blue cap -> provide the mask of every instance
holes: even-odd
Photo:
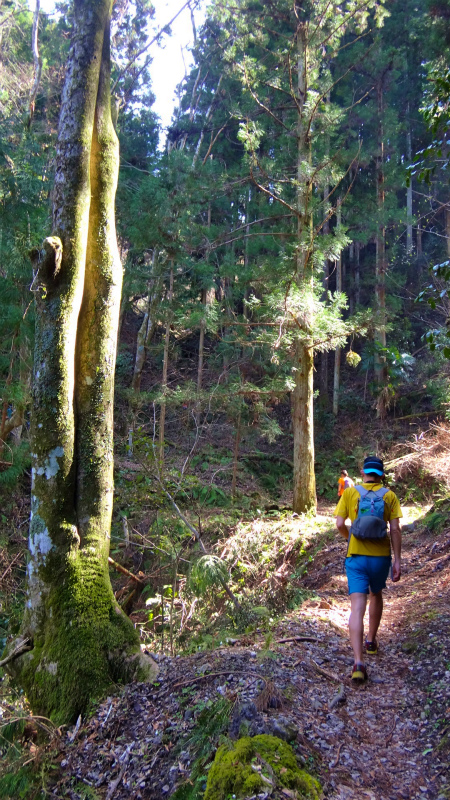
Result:
[[[380,476],[384,476],[384,468],[383,461],[377,457],[373,456],[374,457],[367,457],[364,461],[363,466],[363,470],[366,474],[369,473],[374,473]]]

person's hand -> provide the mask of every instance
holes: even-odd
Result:
[[[392,581],[397,583],[400,579],[401,575],[401,567],[400,560],[395,559],[393,564],[392,573]]]

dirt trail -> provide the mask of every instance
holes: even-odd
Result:
[[[406,529],[403,536],[403,572],[401,582],[393,584],[389,581],[384,593],[385,607],[379,634],[380,647],[378,655],[367,659],[370,679],[366,685],[355,689],[350,686],[345,707],[339,713],[344,724],[339,745],[338,763],[342,765],[342,780],[328,796],[334,800],[365,797],[381,800],[399,798],[450,798],[449,742],[450,715],[450,528],[437,537],[426,530],[419,533]],[[331,607],[327,609],[313,608],[311,612],[319,622],[341,628],[343,642],[348,639],[346,630],[349,607],[345,575],[339,568],[342,563],[342,544],[336,543],[321,553],[306,581]],[[327,656],[348,687],[351,656],[350,646],[345,644]],[[319,731],[326,730],[330,717],[319,712]],[[410,526],[415,513],[407,508],[403,524]],[[331,784],[337,784],[338,764],[331,768]],[[342,649],[347,653],[343,664]],[[348,771],[353,780],[349,786]]]
[[[385,608],[380,634],[380,652],[368,663],[370,680],[361,687],[351,686],[350,673],[352,657],[347,635],[348,597],[342,567],[345,548],[339,538],[322,551],[310,567],[304,583],[315,592],[315,597],[282,619],[270,643],[263,633],[239,638],[233,644],[190,656],[160,659],[159,686],[140,685],[128,686],[120,696],[106,700],[91,719],[71,740],[72,733],[61,743],[58,761],[64,771],[54,785],[55,796],[82,800],[84,786],[89,785],[99,798],[118,800],[162,800],[190,775],[194,758],[193,733],[202,724],[201,712],[226,697],[233,703],[232,730],[245,723],[249,734],[271,732],[293,741],[300,759],[319,776],[328,800],[444,800],[450,797],[449,742],[450,716],[450,527],[437,536],[425,531],[404,533],[403,581],[395,585],[390,582],[385,593]]]

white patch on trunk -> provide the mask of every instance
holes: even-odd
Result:
[[[49,662],[45,667],[48,672],[53,675],[56,675],[58,668],[58,666],[56,662]]]
[[[35,558],[36,554],[39,553],[44,557],[42,561],[45,561],[45,556],[51,551],[53,544],[47,528],[45,528],[41,533],[35,533],[33,537],[30,536],[29,543],[29,548],[31,555]]]
[[[36,474],[41,475],[45,474],[47,481],[56,475],[60,468],[58,462],[58,458],[61,458],[64,454],[64,449],[60,446],[50,451],[44,465],[36,469]]]
[[[85,383],[90,386],[93,382],[93,379],[91,377],[87,376],[85,378]]]

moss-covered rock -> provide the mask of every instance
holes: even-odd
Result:
[[[217,750],[214,762],[209,772],[204,800],[225,800],[232,795],[238,800],[244,800],[273,787],[273,797],[278,796],[277,790],[284,788],[295,791],[297,797],[309,800],[320,800],[322,793],[319,782],[299,767],[294,752],[289,745],[276,737],[268,735],[260,735],[253,737],[243,737],[231,746],[223,745]]]

